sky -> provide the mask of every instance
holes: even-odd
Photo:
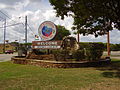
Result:
[[[28,20],[28,25],[29,23],[28,32],[28,42],[31,42],[35,40],[35,35],[38,35],[38,29],[41,23],[45,21],[51,21],[57,25],[61,25],[66,27],[72,34],[73,32],[73,30],[71,29],[73,22],[73,18],[71,17],[65,17],[65,19],[63,20],[60,19],[60,17],[56,17],[56,13],[52,6],[50,5],[49,0],[0,0],[0,34],[0,43],[4,42],[3,41],[3,35],[4,35],[3,31],[4,29],[2,28],[4,24],[4,19],[6,18],[7,25],[9,25],[19,23],[23,23],[21,24],[10,27],[7,27],[6,30],[6,40],[9,40],[9,42],[15,42],[13,41],[17,40],[22,43],[24,42],[25,34],[24,24],[25,22],[25,17],[27,14]],[[93,35],[85,36],[80,35],[80,41],[83,42],[102,42],[106,43],[107,41],[107,37],[106,35],[102,36],[100,36],[97,38],[96,39]],[[120,31],[116,30],[114,30],[110,32],[110,42],[113,43],[120,43],[120,38],[119,40],[120,35]],[[76,37],[77,36],[73,34],[70,36],[72,36]],[[2,12],[4,13],[1,13]]]

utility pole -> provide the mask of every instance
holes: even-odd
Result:
[[[107,49],[108,57],[110,57],[110,35],[108,30],[107,35]]]
[[[26,48],[25,55],[27,55],[27,16],[25,16],[25,45],[26,43],[25,48]]]
[[[25,16],[25,43],[27,43],[27,16]]]
[[[78,31],[77,37],[78,39],[78,44],[80,41],[80,35]]]
[[[5,46],[6,34],[6,19],[4,19],[4,46],[3,51],[5,54]]]

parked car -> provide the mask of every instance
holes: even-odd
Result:
[[[9,50],[5,51],[5,54],[13,54],[14,51],[12,50]]]

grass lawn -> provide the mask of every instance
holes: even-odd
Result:
[[[3,52],[0,52],[0,54],[3,54]]]
[[[69,68],[65,69],[57,68],[43,68],[35,66],[25,65],[13,64],[10,62],[0,62],[0,90],[120,90],[120,60],[113,60],[111,65],[106,67],[100,67],[76,68]]]

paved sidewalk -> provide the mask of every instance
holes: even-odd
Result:
[[[19,54],[15,53],[13,54],[0,54],[0,62],[10,61],[12,56],[17,56]]]
[[[111,59],[119,59],[120,61],[120,56],[111,56]]]
[[[111,56],[109,56],[113,59],[120,59],[120,51],[111,51]],[[107,56],[107,52],[102,53],[106,56]]]

